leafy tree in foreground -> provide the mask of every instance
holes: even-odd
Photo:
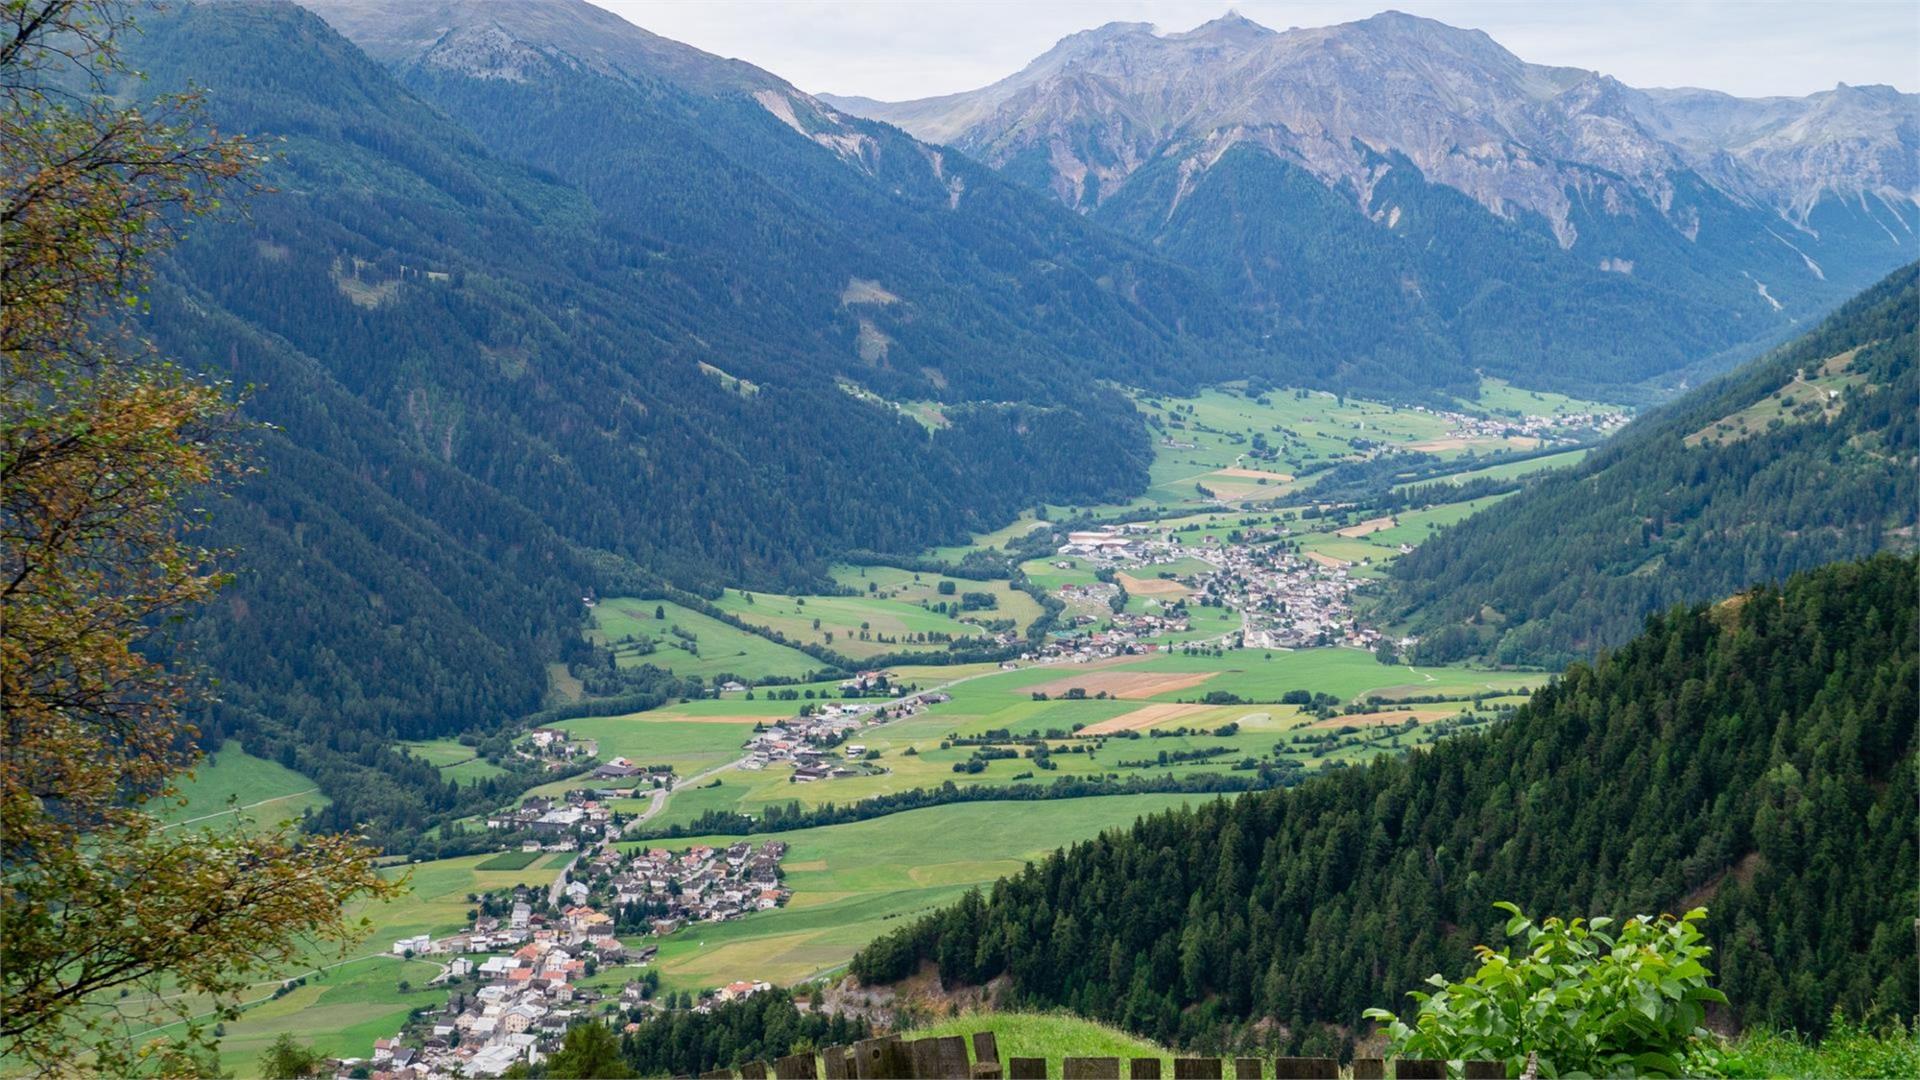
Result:
[[[1411,1026],[1383,1008],[1368,1010],[1367,1017],[1386,1023],[1393,1057],[1504,1061],[1508,1075],[1520,1075],[1533,1055],[1541,1076],[1589,1075],[1686,1076],[1711,1074],[1719,1046],[1702,1026],[1706,1002],[1725,1003],[1725,996],[1707,985],[1711,973],[1702,962],[1712,953],[1697,924],[1707,913],[1698,907],[1684,916],[1632,917],[1613,935],[1609,918],[1531,921],[1514,904],[1503,902],[1494,905],[1511,913],[1505,932],[1525,938],[1525,950],[1478,948],[1480,967],[1464,980],[1451,983],[1437,973],[1428,980],[1436,992],[1410,992],[1420,1006]]]
[[[0,0],[0,712],[4,712],[5,751],[0,764],[0,1051],[14,1066],[65,1074],[84,1056],[103,1074],[205,1066],[206,1028],[190,1016],[200,995],[226,996],[301,953],[309,939],[348,936],[343,901],[392,891],[353,838],[165,830],[147,808],[193,760],[194,731],[183,715],[192,683],[148,656],[162,650],[155,626],[213,594],[223,579],[190,535],[198,516],[190,501],[236,469],[221,438],[233,408],[223,389],[151,358],[117,331],[111,314],[138,293],[152,254],[173,239],[174,222],[213,207],[213,191],[247,172],[253,156],[244,141],[196,136],[191,95],[160,102],[153,114],[116,102],[110,82],[126,76],[115,48],[127,9],[108,0]],[[143,1030],[177,1016],[185,1032],[135,1047]]]

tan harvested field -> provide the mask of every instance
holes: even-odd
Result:
[[[1105,691],[1110,697],[1129,700],[1147,699],[1158,694],[1175,692],[1195,687],[1219,673],[1215,672],[1169,673],[1165,672],[1135,672],[1111,670],[1098,670],[1060,678],[1032,688],[1034,692],[1044,693],[1051,697],[1059,697],[1076,688],[1084,690],[1089,697]]]
[[[1318,552],[1309,551],[1304,553],[1305,557],[1329,568],[1338,569],[1353,565],[1348,561]]]
[[[1190,594],[1191,590],[1175,581],[1157,578],[1141,578],[1123,572],[1115,574],[1117,582],[1131,595],[1146,597],[1183,597]]]
[[[1429,452],[1440,452],[1465,449],[1471,447],[1486,447],[1496,449],[1529,450],[1539,448],[1542,444],[1541,439],[1525,436],[1513,436],[1498,438],[1480,438],[1446,437],[1405,444],[1404,449]]]
[[[1079,735],[1102,735],[1131,730],[1143,730],[1163,722],[1182,718],[1211,710],[1216,706],[1193,704],[1159,703],[1142,707],[1124,715],[1086,726],[1078,731]]]
[[[1433,707],[1396,710],[1340,716],[1314,722],[1309,726],[1314,728],[1331,729],[1349,726],[1372,726],[1402,723],[1411,718],[1421,723],[1452,717],[1463,711],[1462,707]]]
[[[1393,527],[1395,521],[1390,515],[1367,520],[1355,525],[1337,530],[1337,535],[1350,538],[1358,538]]]
[[[1290,474],[1238,467],[1218,469],[1214,475],[1253,479],[1264,479],[1277,483],[1290,482],[1296,478]]]

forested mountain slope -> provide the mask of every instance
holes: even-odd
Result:
[[[894,132],[862,170],[749,99],[722,100],[540,54],[542,81],[527,75],[491,114],[478,103],[497,88],[420,70],[504,143],[515,126],[566,142],[502,150],[413,93],[311,13],[287,3],[194,4],[148,19],[131,55],[159,90],[198,84],[219,127],[254,134],[273,157],[243,215],[200,227],[172,259],[152,299],[148,328],[164,351],[250,386],[264,467],[219,508],[221,536],[242,552],[240,581],[194,629],[229,708],[297,723],[410,734],[465,729],[539,706],[543,665],[572,639],[580,595],[666,578],[686,587],[817,583],[829,558],[846,549],[912,551],[999,524],[1035,500],[1090,501],[1135,491],[1144,483],[1148,438],[1129,402],[1093,384],[1094,372],[1152,385],[1185,385],[1233,353],[1233,323],[1178,271],[1102,236],[1069,213],[956,158],[943,187],[922,148]],[[939,399],[947,424],[936,430],[840,385],[842,379],[898,399]],[[778,185],[747,162],[787,171]],[[568,174],[516,164],[516,153]]]
[[[1394,565],[1391,614],[1409,617],[1429,660],[1485,653],[1510,662],[1556,664],[1629,639],[1647,615],[1676,603],[1694,602],[1824,563],[1912,545],[1919,506],[1920,435],[1914,414],[1920,391],[1915,359],[1920,340],[1920,263],[1899,270],[1843,307],[1809,333],[1633,424],[1575,468],[1543,478],[1519,495],[1434,537]]]
[[[826,96],[840,109],[893,122],[926,139],[952,145],[1193,267],[1265,320],[1268,331],[1291,349],[1442,386],[1468,385],[1472,370],[1597,388],[1664,378],[1694,360],[1779,331],[1828,307],[1920,251],[1919,98],[1884,86],[1842,87],[1803,98],[1740,99],[1708,91],[1636,90],[1598,72],[1529,64],[1481,32],[1391,11],[1347,24],[1275,32],[1235,13],[1173,34],[1142,23],[1113,23],[1069,36],[1018,73],[974,91],[899,104]]]
[[[1151,454],[1134,407],[1093,377],[1172,387],[1215,376],[1242,351],[1236,321],[1186,274],[982,169],[878,126],[861,154],[799,133],[766,105],[540,51],[509,88],[456,74],[486,42],[452,41],[409,78],[448,93],[445,107],[425,100],[310,12],[286,2],[192,4],[146,15],[127,55],[151,79],[132,93],[203,87],[212,123],[254,136],[268,156],[261,192],[195,229],[161,268],[142,325],[163,353],[245,386],[258,468],[214,506],[215,542],[235,549],[236,584],[179,632],[220,698],[201,722],[210,739],[246,731],[248,746],[318,778],[340,826],[375,820],[382,839],[403,838],[471,798],[392,752],[391,740],[489,728],[544,704],[547,665],[578,646],[579,598],[657,586],[818,586],[831,559],[849,549],[910,552],[1000,524],[1036,501],[1089,502],[1138,491]],[[878,396],[936,402],[945,423],[930,428]]]
[[[1835,564],[1718,604],[1670,611],[1619,652],[1573,667],[1499,727],[1276,791],[1160,815],[1070,849],[868,946],[852,968],[866,982],[895,979],[932,960],[950,984],[1009,977],[1007,996],[1020,1006],[1057,1005],[1185,1045],[1220,1043],[1267,1017],[1283,1026],[1264,1030],[1297,1047],[1317,1024],[1356,1025],[1365,1006],[1405,1006],[1404,992],[1433,972],[1464,975],[1473,943],[1499,940],[1498,899],[1537,913],[1627,915],[1709,905],[1713,965],[1737,1020],[1820,1030],[1831,1008],[1907,1017],[1915,1010],[1916,762],[1920,561],[1884,555],[1863,563]]]

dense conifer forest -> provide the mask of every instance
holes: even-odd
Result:
[[[1814,330],[1764,357],[1636,422],[1578,466],[1540,480],[1518,495],[1433,538],[1395,565],[1391,613],[1406,615],[1423,638],[1419,654],[1433,663],[1482,652],[1506,662],[1558,665],[1631,638],[1647,615],[1675,603],[1700,601],[1827,562],[1912,545],[1919,501],[1920,430],[1913,410],[1920,388],[1914,357],[1920,346],[1920,265],[1909,265],[1849,302]],[[1744,413],[1752,418],[1747,432],[1700,439],[1715,423]],[[1822,364],[1851,352],[1843,375],[1821,376]]]
[[[415,820],[420,808],[459,803],[385,749],[390,740],[492,728],[543,706],[547,665],[577,654],[581,596],[681,587],[823,587],[828,561],[850,550],[907,554],[996,526],[1036,501],[1093,502],[1138,490],[1151,456],[1145,429],[1129,401],[1089,380],[1095,362],[1131,381],[1174,386],[1233,352],[1233,323],[1178,272],[977,168],[966,214],[949,213],[943,188],[901,198],[787,131],[758,105],[710,102],[663,83],[637,87],[558,67],[542,92],[607,122],[578,126],[569,153],[594,158],[593,131],[622,131],[640,158],[611,160],[612,172],[565,177],[511,160],[517,152],[574,162],[557,147],[505,144],[501,154],[308,13],[288,3],[189,5],[148,19],[131,55],[156,91],[199,85],[220,128],[253,133],[268,152],[264,191],[192,234],[156,280],[144,328],[162,350],[244,387],[258,467],[213,507],[213,541],[239,551],[235,584],[173,640],[193,645],[219,696],[201,728],[216,735],[248,733],[277,756],[288,739],[344,815],[366,814],[341,777],[370,799],[405,798],[372,819]],[[933,428],[835,381],[849,373],[886,392],[939,400],[944,424]],[[879,243],[854,242],[829,211],[857,195]],[[892,304],[842,302],[856,275],[900,292]],[[785,187],[725,157],[726,146],[766,167],[781,154],[794,173]],[[883,356],[859,353],[863,320],[894,343]],[[1109,286],[1137,281],[1141,304]]]
[[[1736,1021],[1819,1031],[1835,1006],[1851,1015],[1909,1016],[1915,1010],[1916,784],[1917,560],[1884,555],[1861,563],[1836,564],[1714,604],[1672,609],[1621,650],[1573,667],[1501,726],[1273,791],[1155,816],[1070,849],[868,946],[852,968],[867,983],[898,979],[930,960],[950,985],[1008,977],[1007,1000],[1022,1006],[1061,1005],[1157,1038],[1201,1047],[1263,1037],[1323,1049],[1368,1006],[1404,1007],[1403,994],[1433,972],[1462,976],[1475,943],[1499,940],[1501,899],[1534,911],[1623,915],[1709,906],[1713,964]]]

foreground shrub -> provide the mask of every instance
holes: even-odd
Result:
[[[1512,914],[1505,933],[1524,938],[1524,952],[1478,946],[1479,968],[1462,982],[1450,983],[1437,974],[1428,980],[1436,992],[1411,992],[1420,1005],[1412,1026],[1382,1008],[1367,1010],[1367,1017],[1386,1023],[1393,1057],[1503,1060],[1510,1076],[1520,1075],[1530,1052],[1537,1056],[1539,1076],[1675,1076],[1716,1074],[1722,1054],[1718,1042],[1701,1027],[1707,1001],[1725,1003],[1725,997],[1707,984],[1711,973],[1702,963],[1711,951],[1697,925],[1707,912],[1698,908],[1677,919],[1669,915],[1629,918],[1615,935],[1607,933],[1613,919],[1548,919],[1537,926],[1510,903],[1495,905]]]

